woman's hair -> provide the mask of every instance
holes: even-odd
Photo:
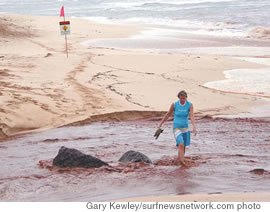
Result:
[[[179,92],[177,96],[179,98],[181,97],[179,96],[183,96],[187,97],[187,92],[183,90]]]

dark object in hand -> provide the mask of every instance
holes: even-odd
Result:
[[[155,133],[154,136],[155,138],[156,136],[155,140],[156,138],[157,140],[160,135],[164,130],[160,128],[158,128]]]

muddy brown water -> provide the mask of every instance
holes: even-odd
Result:
[[[270,119],[206,119],[197,120],[198,136],[192,136],[191,146],[187,150],[186,156],[188,160],[194,162],[196,166],[187,168],[176,165],[177,151],[171,127],[172,123],[167,121],[165,130],[156,141],[153,136],[159,122],[146,120],[140,121],[92,123],[88,125],[59,128],[41,132],[21,135],[0,143],[0,201],[105,201],[140,196],[174,194],[178,195],[200,193],[249,192],[269,192],[270,184],[270,156]],[[93,155],[109,163],[112,167],[104,167],[97,169],[60,169],[52,166],[52,160],[57,154],[61,146],[78,149],[84,153]],[[139,164],[119,164],[118,159],[128,150],[140,151],[145,154],[154,162],[150,165]],[[263,169],[267,171],[260,174],[250,171],[254,169]]]

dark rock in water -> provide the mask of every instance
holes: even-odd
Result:
[[[133,151],[129,151],[125,153],[124,153],[120,159],[118,160],[121,162],[127,163],[130,162],[137,162],[152,163],[152,161],[145,155],[139,152]]]
[[[259,174],[263,174],[269,172],[263,169],[259,168],[258,169],[254,169],[248,172],[251,172],[249,173]]]
[[[98,168],[102,166],[108,166],[108,164],[102,161],[101,160],[90,155],[83,154],[83,153],[75,149],[67,148],[63,146],[62,146],[59,151],[57,156],[55,157],[53,161],[53,165],[63,168],[69,167],[72,168],[78,167],[89,168]]]

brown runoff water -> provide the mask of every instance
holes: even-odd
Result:
[[[270,185],[270,175],[268,171],[258,175],[249,171],[260,168],[270,171],[270,119],[202,119],[197,121],[198,135],[192,137],[191,146],[187,149],[186,158],[196,163],[196,167],[186,168],[175,165],[177,151],[171,128],[172,123],[168,122],[164,131],[157,141],[153,136],[158,122],[148,120],[140,121],[95,123],[83,126],[58,128],[42,132],[20,135],[0,143],[0,201],[105,201],[140,196],[174,194],[178,195],[198,193],[211,193],[269,191]],[[52,160],[57,154],[61,146],[78,149],[84,153],[89,154],[109,163],[112,167],[104,167],[96,169],[60,169],[52,166]],[[153,161],[153,165],[137,164],[119,164],[118,160],[124,152],[130,150],[140,151],[145,154]]]

